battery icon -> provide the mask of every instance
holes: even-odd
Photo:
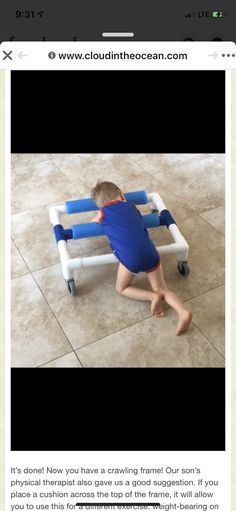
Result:
[[[223,18],[225,15],[224,11],[212,11],[211,16],[214,18]]]

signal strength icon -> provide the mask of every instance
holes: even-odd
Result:
[[[187,13],[185,14],[185,18],[191,18],[195,17],[195,12],[189,12],[191,13]]]

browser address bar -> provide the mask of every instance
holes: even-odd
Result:
[[[138,42],[131,41],[75,42],[17,42],[3,42],[0,46],[0,65],[2,69],[97,69],[158,69],[162,70],[215,69],[231,69],[236,68],[236,46],[234,42]]]

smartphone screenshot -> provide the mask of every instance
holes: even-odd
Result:
[[[2,228],[5,240],[5,296],[5,459],[5,508],[12,510],[152,510],[231,510],[231,456],[234,445],[231,439],[231,409],[233,312],[234,240],[232,233],[235,151],[235,119],[236,47],[233,41],[92,41],[16,41],[4,41],[0,46],[1,71],[2,170]]]

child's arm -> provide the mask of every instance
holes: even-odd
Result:
[[[99,210],[96,216],[89,221],[91,222],[95,222],[99,223],[101,217],[101,213],[100,210]]]

